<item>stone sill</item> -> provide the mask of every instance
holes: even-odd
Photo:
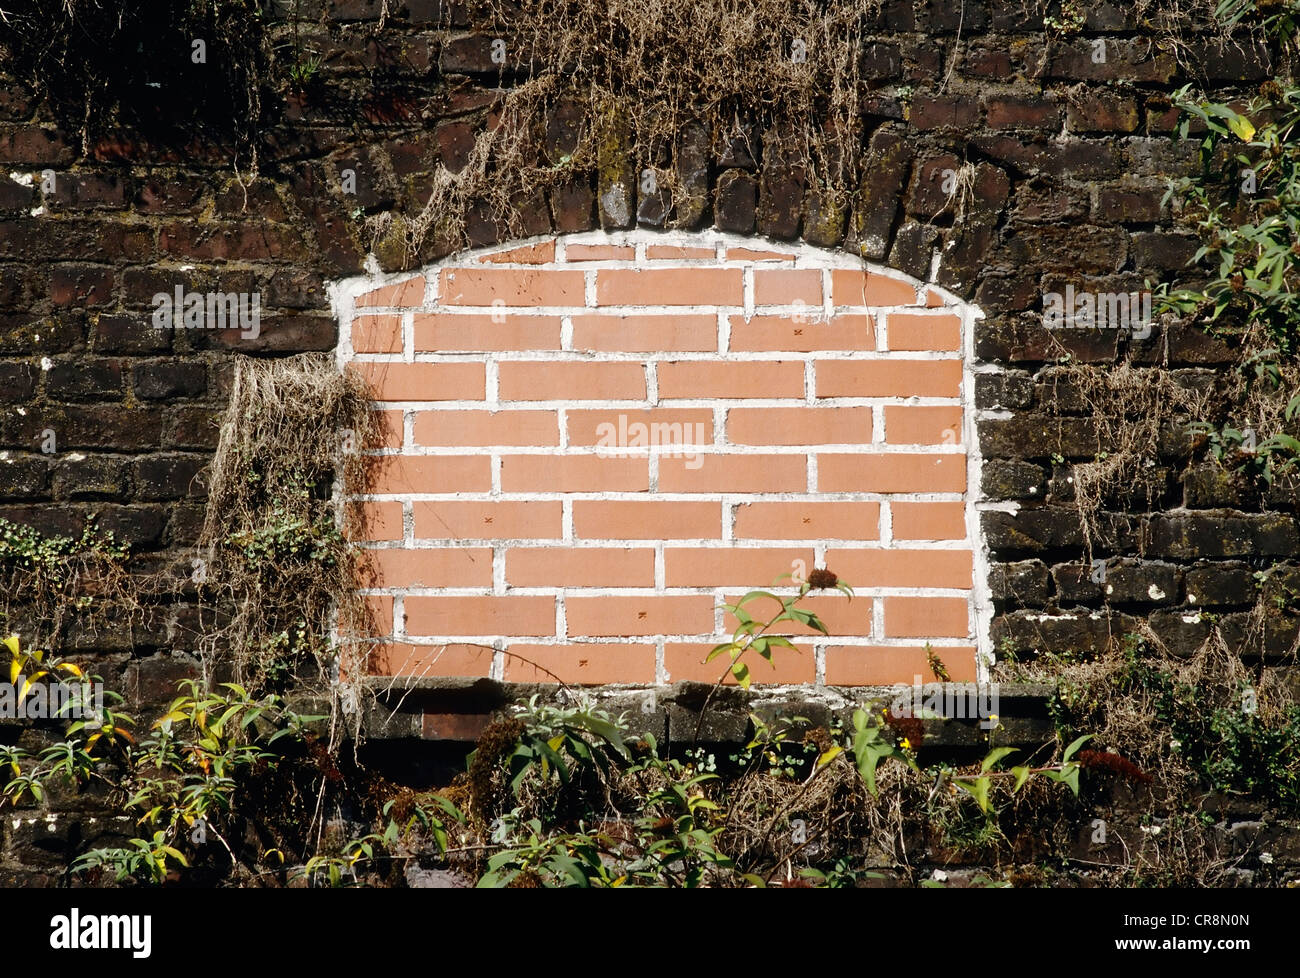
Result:
[[[572,703],[574,695],[590,697],[592,704],[616,716],[625,715],[631,736],[652,734],[661,745],[696,742],[708,744],[744,744],[752,737],[751,712],[768,724],[780,718],[804,717],[812,727],[826,727],[838,719],[845,729],[850,729],[853,710],[863,705],[879,713],[908,687],[840,687],[764,686],[745,691],[734,686],[721,687],[714,693],[702,725],[698,717],[713,686],[698,682],[681,682],[668,686],[603,686],[568,690],[553,684],[508,683],[482,678],[368,678],[362,698],[361,732],[368,741],[421,741],[472,744],[492,720],[509,715],[511,705],[526,703],[534,695],[556,704]],[[1047,707],[1053,687],[1047,684],[998,684],[995,712],[999,723],[991,740],[997,746],[1036,747],[1053,739],[1054,730]],[[924,719],[924,747],[951,750],[986,749],[991,742],[978,714],[968,709],[966,718]],[[927,696],[941,687],[950,698],[974,684],[934,684],[923,688]]]

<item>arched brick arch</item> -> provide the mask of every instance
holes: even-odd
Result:
[[[987,651],[987,610],[975,498],[980,482],[973,416],[972,325],[980,313],[948,292],[837,252],[723,234],[632,232],[550,236],[472,252],[410,275],[350,278],[332,289],[341,331],[337,357],[372,383],[387,435],[368,495],[350,500],[368,511],[375,578],[368,590],[382,634],[376,669],[395,675],[456,675],[593,684],[716,680],[724,665],[702,659],[735,626],[720,606],[751,588],[770,587],[779,576],[826,565],[857,590],[852,601],[828,591],[806,599],[831,629],[829,638],[809,633],[796,652],[750,666],[755,682],[872,686],[929,677],[925,646],[929,642],[955,680],[975,680]]]

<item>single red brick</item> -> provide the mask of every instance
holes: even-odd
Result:
[[[454,500],[450,501],[417,501],[413,503],[415,522],[415,537],[419,539],[481,540],[496,539],[559,539],[562,535],[561,525],[562,503],[557,500],[493,501]]]
[[[585,304],[585,274],[578,270],[480,268],[442,269],[440,276],[439,304],[446,305],[490,306],[498,300],[506,306],[581,306]]]
[[[355,308],[372,307],[417,307],[423,303],[425,288],[425,280],[422,275],[400,282],[378,288],[357,297],[354,303]]]
[[[718,322],[714,315],[581,315],[573,317],[573,349],[581,351],[625,352],[716,352],[718,348]]]
[[[968,600],[960,598],[932,597],[887,597],[882,599],[884,603],[884,635],[891,638],[969,638],[970,633]]]
[[[463,362],[431,363],[360,362],[349,365],[374,389],[376,401],[413,401],[482,400],[485,395],[485,365],[481,363]]]
[[[712,633],[714,618],[714,600],[710,595],[580,596],[569,595],[565,602],[567,626],[569,636],[620,637],[651,635],[691,635]]]
[[[479,352],[541,350],[559,350],[561,319],[555,316],[499,315],[452,313],[443,312],[414,315],[414,349],[418,352]]]
[[[826,684],[838,686],[881,686],[913,683],[919,675],[923,684],[940,681],[931,669],[925,648],[913,646],[829,646],[826,650]],[[969,646],[931,646],[932,652],[940,658],[953,682],[975,682],[977,677],[975,649]]]
[[[404,600],[407,634],[444,637],[495,636],[541,636],[554,634],[556,623],[556,597],[541,595],[515,595],[503,596],[449,595],[428,596],[408,595]]]
[[[797,539],[820,540],[840,539],[868,541],[878,539],[880,506],[878,502],[759,502],[742,504],[736,507],[733,535],[741,539]]]
[[[596,290],[597,304],[601,306],[622,305],[698,305],[741,306],[743,301],[742,287],[743,277],[741,269],[685,267],[668,269],[602,269],[597,272]]]
[[[893,359],[859,360],[827,360],[816,361],[816,397],[873,397],[896,396],[959,397],[963,372],[960,360],[915,360]]]
[[[966,459],[964,455],[950,454],[915,454],[890,453],[870,455],[832,454],[818,456],[818,492],[964,492],[966,487]]]
[[[544,683],[563,682],[570,685],[602,685],[614,683],[653,683],[655,679],[655,646],[650,644],[594,643],[535,645],[512,644],[505,654],[504,679],[509,682]]]

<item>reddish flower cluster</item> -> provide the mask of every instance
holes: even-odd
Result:
[[[816,568],[810,572],[807,581],[809,585],[810,589],[825,589],[834,588],[838,582],[838,578],[836,574],[828,569],[824,568]]]
[[[1137,765],[1117,753],[1098,751],[1082,750],[1075,757],[1082,768],[1105,770],[1135,783],[1149,784],[1154,780],[1152,776],[1141,770]]]

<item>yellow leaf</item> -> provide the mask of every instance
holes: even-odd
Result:
[[[21,662],[16,658],[11,662],[10,671],[10,685],[15,684],[21,671]]]
[[[82,670],[73,663],[65,662],[59,664],[55,668],[61,669],[75,676],[79,677],[83,675]]]
[[[1257,131],[1249,119],[1244,116],[1237,115],[1227,121],[1228,128],[1243,141],[1249,141]]]
[[[830,762],[844,750],[839,746],[834,746],[821,754],[816,764],[816,769],[820,769]]]
[[[17,634],[13,634],[3,640],[3,644],[11,653],[15,658],[19,653],[20,649],[19,638]]]

